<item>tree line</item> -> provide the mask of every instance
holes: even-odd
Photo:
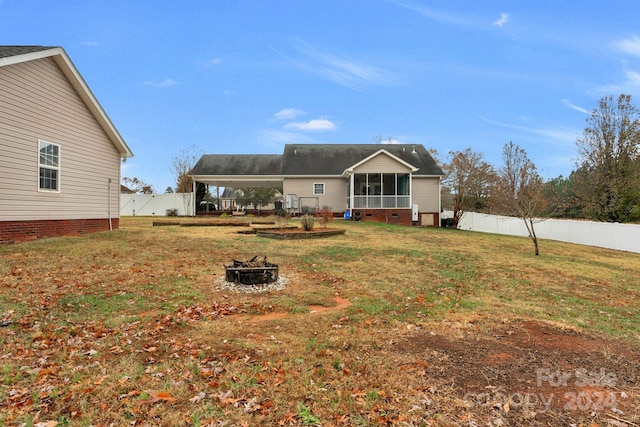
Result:
[[[443,182],[443,208],[453,210],[453,227],[457,228],[464,213],[468,211],[482,212],[515,216],[524,220],[537,256],[539,251],[534,224],[542,218],[580,218],[610,222],[640,222],[640,111],[633,105],[631,95],[622,94],[617,97],[607,96],[602,98],[586,119],[587,124],[581,137],[577,138],[577,158],[575,168],[567,177],[561,176],[546,181],[542,179],[534,163],[529,159],[525,150],[512,142],[504,145],[502,156],[503,164],[497,168],[485,161],[483,154],[470,149],[449,152],[448,161],[442,162],[445,175]]]

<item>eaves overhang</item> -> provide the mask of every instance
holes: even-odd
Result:
[[[280,175],[190,175],[194,181],[206,184],[213,185],[220,187],[237,188],[270,187],[281,187],[283,182],[283,177]]]

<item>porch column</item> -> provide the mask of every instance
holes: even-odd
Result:
[[[348,187],[349,191],[348,198],[348,202],[349,218],[351,218],[351,214],[353,213],[354,195],[354,174],[351,174],[348,179]]]
[[[192,195],[191,193],[192,199],[192,211],[191,216],[196,216],[196,190],[197,184],[195,180],[192,180]]]

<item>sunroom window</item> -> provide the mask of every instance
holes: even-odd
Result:
[[[354,197],[352,206],[355,208],[408,208],[410,203],[410,174],[405,174],[387,173],[383,174],[373,173],[353,174],[353,193]]]

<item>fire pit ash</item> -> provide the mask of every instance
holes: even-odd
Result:
[[[226,276],[226,281],[232,283],[237,283],[247,285],[255,285],[275,282],[278,278],[278,265],[267,262],[267,257],[263,256],[259,259],[257,255],[250,259],[245,261],[234,259],[232,264],[225,264]]]

